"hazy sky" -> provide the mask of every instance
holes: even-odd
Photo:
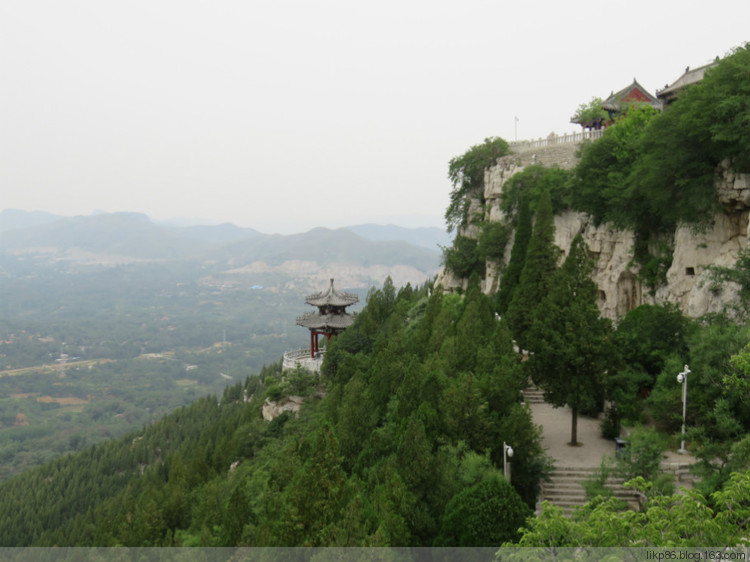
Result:
[[[0,0],[0,208],[40,210],[69,215],[102,211],[140,211],[157,218],[189,217],[253,227],[265,232],[300,232],[315,226],[335,227],[366,222],[394,222],[406,225],[441,225],[450,187],[446,176],[448,161],[489,136],[524,139],[576,130],[568,121],[578,105],[628,85],[635,76],[651,92],[678,78],[687,66],[700,66],[750,39],[750,4],[749,0],[581,1],[495,1],[221,0]]]

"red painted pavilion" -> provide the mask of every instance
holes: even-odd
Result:
[[[634,78],[633,82],[628,86],[617,92],[610,95],[602,104],[602,108],[609,113],[610,119],[614,119],[615,115],[621,113],[626,110],[629,105],[648,104],[658,110],[661,110],[661,103],[657,98],[652,95]]]
[[[607,112],[608,117],[599,117],[591,121],[582,122],[574,118],[570,122],[579,124],[585,129],[603,129],[611,125],[615,120],[617,116],[627,111],[627,108],[634,105],[648,104],[658,110],[662,110],[662,102],[651,94],[634,78],[631,84],[617,92],[612,92],[608,98],[603,101],[601,107]]]
[[[311,312],[297,318],[296,324],[310,329],[311,355],[312,359],[320,351],[319,346],[318,336],[325,335],[328,342],[333,335],[338,335],[351,325],[354,320],[354,315],[346,312],[346,307],[358,302],[358,297],[353,294],[339,291],[334,288],[334,279],[330,279],[330,287],[326,291],[310,295],[306,299],[306,303],[318,308],[318,312]]]

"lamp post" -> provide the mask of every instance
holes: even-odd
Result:
[[[677,453],[684,454],[688,452],[685,447],[685,429],[686,411],[687,389],[688,376],[691,371],[688,365],[684,365],[684,370],[677,375],[677,379],[678,383],[682,384],[683,417],[681,434],[682,434],[681,446]]]
[[[510,478],[509,463],[508,458],[513,457],[513,448],[509,445],[503,442],[503,460],[504,476],[507,481],[510,482]]]

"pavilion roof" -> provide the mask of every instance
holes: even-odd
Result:
[[[311,305],[320,307],[328,305],[329,306],[348,306],[357,303],[359,299],[357,295],[337,290],[334,286],[334,279],[330,279],[330,285],[327,290],[307,296],[306,303]]]
[[[651,94],[634,78],[633,82],[628,86],[615,93],[612,93],[607,99],[603,101],[602,106],[605,110],[618,112],[623,110],[627,104],[634,103],[647,103],[658,109],[661,107],[659,100]]]
[[[339,314],[320,314],[316,312],[312,312],[296,318],[296,324],[311,329],[321,329],[325,328],[340,329],[346,329],[354,322],[355,316],[347,313]]]

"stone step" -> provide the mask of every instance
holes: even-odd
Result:
[[[545,403],[542,389],[532,388],[526,388],[522,393],[524,397],[525,402],[529,404],[541,404]]]
[[[595,475],[597,469],[588,467],[557,467],[550,476],[550,480],[542,483],[540,500],[548,502],[563,509],[566,515],[570,515],[575,507],[585,504],[587,500],[585,490],[582,485],[583,481],[590,479]],[[612,490],[616,498],[630,503],[636,500],[636,496],[630,489],[623,486],[623,479],[611,476],[605,481],[605,485]]]

